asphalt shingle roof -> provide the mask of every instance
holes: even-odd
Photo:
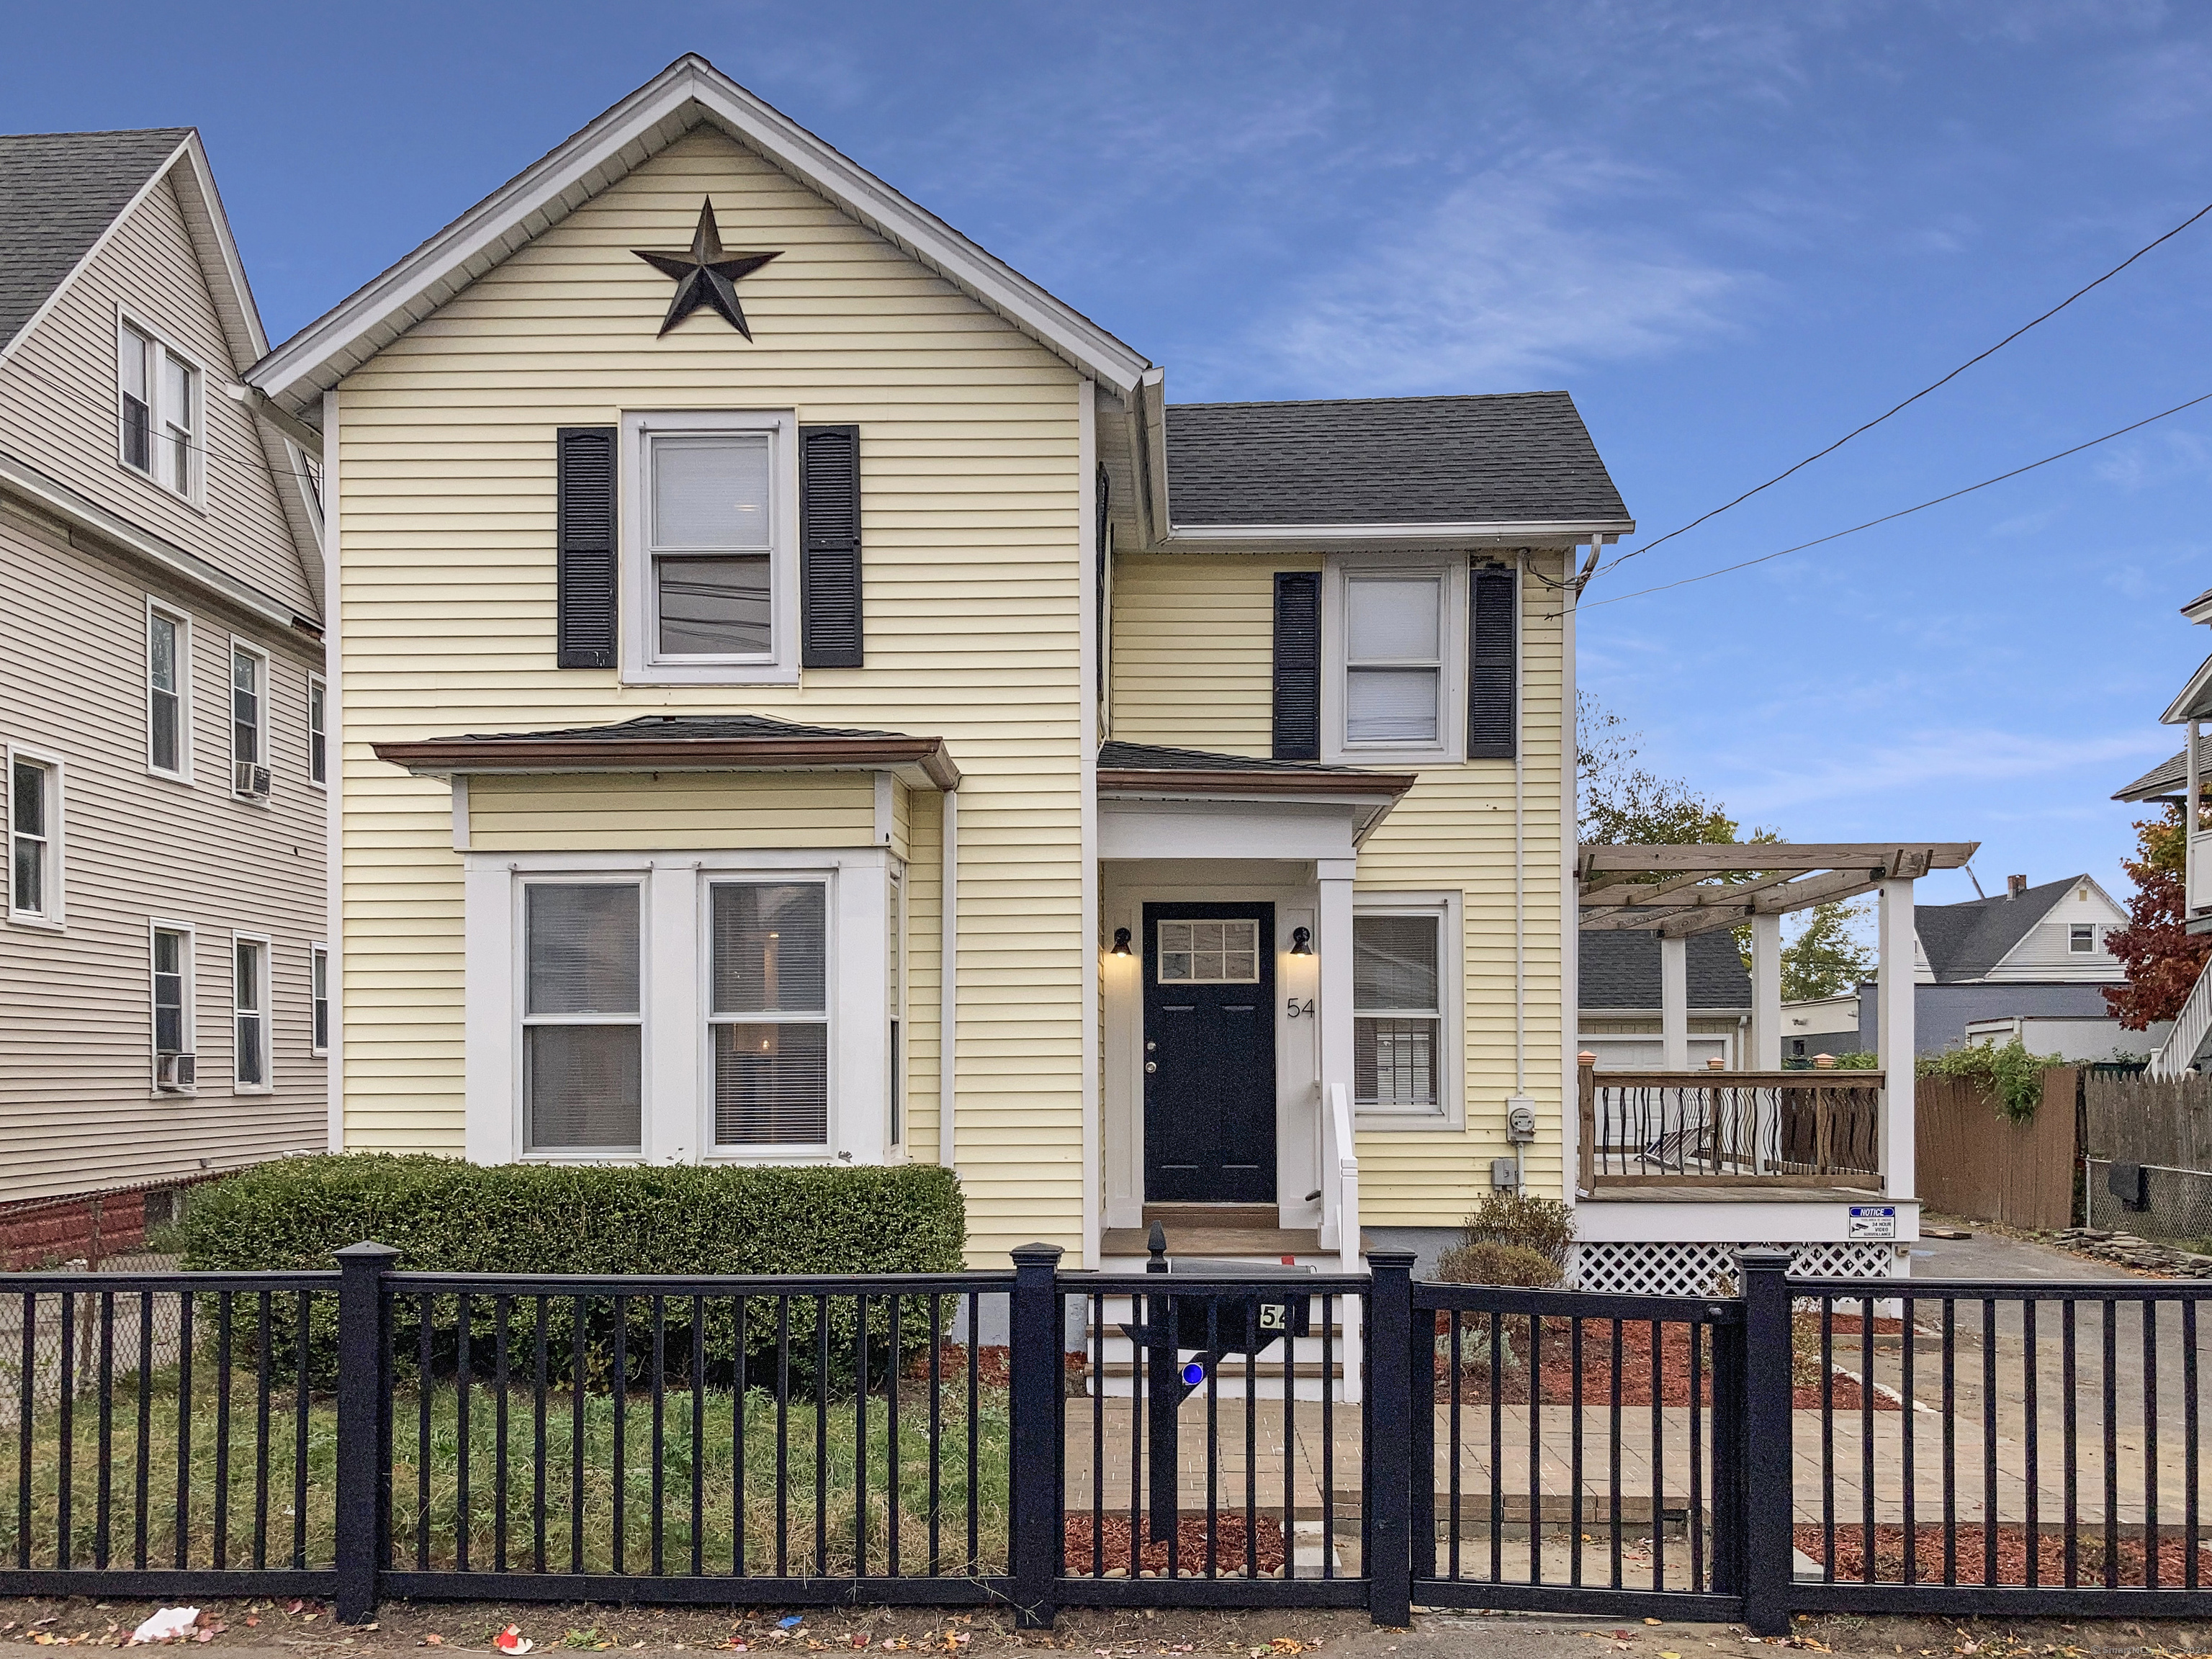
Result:
[[[1101,744],[1097,759],[1102,769],[1121,770],[1172,770],[1280,772],[1314,772],[1338,775],[1363,775],[1362,769],[1313,763],[1220,754],[1188,749],[1108,740]]]
[[[709,715],[647,715],[615,724],[548,731],[465,734],[465,740],[474,742],[526,742],[597,740],[623,742],[648,741],[849,738],[896,738],[907,734],[870,729],[837,728],[798,724],[758,714],[737,714]]]
[[[1579,937],[1579,1006],[1587,1010],[1658,1011],[1661,1006],[1660,940],[1656,933],[1643,930],[1583,932]],[[1692,1012],[1745,1012],[1753,1006],[1750,980],[1731,930],[1719,929],[1691,936],[1686,942],[1687,1008]]]
[[[119,131],[0,136],[0,348],[9,343],[191,130],[177,128]]]
[[[2169,798],[2179,799],[2185,789],[2187,773],[2187,752],[2185,749],[2113,794],[2112,799],[2123,801],[2146,801]]]
[[[2029,888],[2017,898],[2000,896],[1946,905],[1915,906],[1915,931],[1937,983],[1954,982],[1983,978],[2070,890],[2087,878],[2078,875]]]
[[[1626,520],[1628,513],[1568,392],[1559,391],[1496,395],[1169,405],[1165,413],[1170,516],[1176,526],[1594,521]]]

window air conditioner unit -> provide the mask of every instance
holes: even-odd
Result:
[[[247,762],[239,762],[234,764],[234,792],[239,795],[257,798],[267,798],[270,793],[271,781],[270,769],[266,766]]]
[[[164,1091],[178,1091],[194,1086],[196,1083],[196,1055],[189,1053],[163,1052],[156,1055],[156,1087]]]

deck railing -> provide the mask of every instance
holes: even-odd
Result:
[[[1598,1072],[1586,1064],[1581,1069],[1581,1188],[1589,1192],[1609,1186],[1660,1184],[1813,1186],[1878,1190],[1882,1183],[1878,1129],[1886,1076],[1880,1072]]]

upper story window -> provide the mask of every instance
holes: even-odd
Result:
[[[148,608],[147,667],[148,768],[153,772],[183,781],[190,779],[190,623],[185,615],[150,602]]]
[[[234,935],[233,986],[234,1025],[234,1087],[240,1092],[262,1092],[271,1087],[270,1065],[270,943],[264,936]]]
[[[307,721],[308,746],[308,775],[311,783],[326,786],[328,779],[327,690],[325,682],[319,677],[310,676],[307,682]]]
[[[2094,924],[2074,924],[2069,926],[2069,948],[2071,953],[2094,953],[2096,947]]]
[[[60,763],[52,757],[15,750],[9,757],[9,913],[11,921],[58,927],[63,920],[62,857],[62,777]]]
[[[243,796],[264,797],[270,793],[269,762],[268,701],[269,660],[264,653],[234,641],[231,656],[231,709],[234,793]]]
[[[1336,761],[1430,764],[1462,757],[1465,730],[1467,579],[1464,565],[1371,562],[1348,558],[1333,561],[1324,588],[1323,758]]]
[[[198,496],[201,471],[202,376],[198,365],[139,325],[125,319],[118,325],[118,453],[124,465],[186,498]]]
[[[631,682],[753,684],[795,682],[799,659],[795,424],[788,413],[696,412],[629,416],[623,426],[623,672]]]

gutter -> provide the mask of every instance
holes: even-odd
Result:
[[[696,770],[898,770],[916,772],[930,785],[947,793],[958,787],[960,775],[939,737],[848,738],[845,738],[481,739],[458,738],[386,742],[371,745],[377,757],[422,775]]]

